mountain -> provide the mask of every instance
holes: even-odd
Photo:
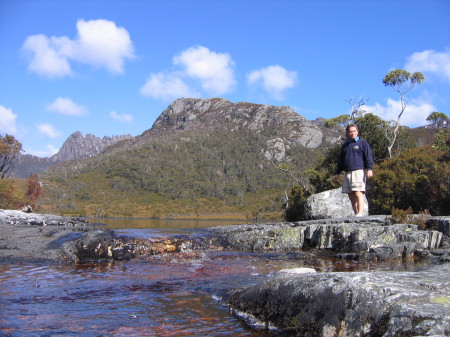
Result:
[[[294,181],[289,174],[275,167],[280,162],[291,167],[300,174],[313,166],[324,151],[341,139],[342,128],[327,128],[321,120],[310,122],[289,107],[280,107],[242,102],[234,103],[222,98],[209,99],[178,99],[168,106],[157,119],[152,127],[138,136],[120,141],[106,148],[96,156],[62,163],[49,169],[42,177],[47,196],[42,205],[44,210],[62,214],[97,216],[102,215],[122,217],[192,217],[225,216],[254,218],[260,216],[279,215],[285,191],[293,185]]]
[[[313,149],[337,143],[342,135],[340,129],[324,127],[324,120],[309,121],[289,107],[285,106],[275,106],[255,104],[246,102],[233,103],[223,98],[203,99],[189,99],[183,98],[175,101],[164,110],[154,123],[152,127],[141,135],[130,140],[127,144],[139,144],[155,138],[172,137],[183,134],[202,134],[213,131],[218,132],[226,132],[231,135],[241,133],[252,133],[266,138],[266,143],[262,150],[268,159],[283,160],[287,149],[297,146]]]
[[[131,138],[131,135],[125,135],[100,138],[88,133],[85,137],[81,132],[77,131],[70,135],[56,154],[50,157],[44,158],[31,155],[20,155],[18,164],[14,173],[15,176],[21,178],[27,177],[31,173],[39,173],[56,164],[65,161],[85,158],[97,155],[107,147],[112,145],[120,141]]]
[[[48,159],[55,163],[70,160],[86,158],[97,155],[107,147],[112,145],[120,141],[131,138],[131,135],[125,135],[100,138],[88,133],[85,137],[81,132],[76,131],[64,142],[58,153],[57,153]]]

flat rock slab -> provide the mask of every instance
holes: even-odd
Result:
[[[385,216],[369,216],[359,218],[355,217],[304,221],[290,223],[286,222],[267,224],[252,224],[210,228],[212,240],[218,246],[226,248],[246,251],[285,252],[292,252],[304,250],[320,250],[331,252],[337,257],[349,259],[358,259],[383,260],[412,257],[417,251],[426,250],[434,250],[440,247],[444,234],[439,230],[420,230],[416,224],[390,224]],[[444,217],[441,222],[449,223],[450,219]]]
[[[130,258],[130,250],[124,239],[116,236],[113,231],[88,223],[85,219],[63,217],[51,215],[31,214],[10,210],[0,210],[0,261],[10,263],[71,263],[97,259]]]
[[[450,264],[446,263],[416,272],[369,272],[325,273],[294,275],[276,277],[257,285],[231,291],[226,301],[235,314],[251,324],[280,330],[289,335],[308,337],[355,336],[382,336],[386,337],[403,336],[450,336]]]

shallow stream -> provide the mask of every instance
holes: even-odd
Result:
[[[267,336],[278,336],[277,332],[252,329],[233,316],[220,300],[226,291],[237,287],[256,283],[267,277],[275,277],[276,271],[287,268],[311,267],[320,272],[332,271],[385,270],[411,270],[417,266],[396,261],[387,263],[357,262],[329,259],[307,259],[305,254],[264,254],[218,251],[203,252],[174,253],[140,257],[132,260],[67,266],[63,265],[20,265],[0,264],[0,336]],[[150,229],[145,230],[132,228],[123,231],[144,235],[157,232],[173,232],[175,229]]]

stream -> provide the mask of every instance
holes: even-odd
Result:
[[[268,277],[275,277],[278,270],[289,268],[306,267],[314,268],[318,272],[335,271],[339,272],[367,270],[412,270],[418,265],[399,261],[382,263],[350,261],[334,259],[309,259],[305,253],[256,253],[225,251],[193,251],[180,253],[168,253],[150,256],[143,256],[127,261],[117,261],[71,265],[22,265],[0,264],[0,336],[256,336],[264,337],[281,336],[275,331],[269,331],[256,327],[251,328],[232,315],[220,299],[227,291],[237,287],[255,284]],[[190,232],[194,227],[186,223],[185,230],[169,226],[164,229],[149,225],[126,225],[123,220],[107,226],[129,234],[150,235],[156,233]],[[102,218],[101,223],[108,223]]]

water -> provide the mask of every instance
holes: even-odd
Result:
[[[276,270],[298,267],[311,267],[320,272],[332,271],[383,270],[407,270],[415,266],[396,262],[380,264],[327,259],[308,259],[304,253],[288,254],[257,254],[237,252],[206,251],[204,252],[174,253],[140,257],[132,260],[67,266],[63,265],[20,265],[0,264],[0,336],[236,336],[271,337],[279,335],[274,332],[252,330],[232,315],[219,299],[227,290],[244,285],[255,284],[268,277],[274,277]]]
[[[106,224],[106,228],[117,229],[124,229],[128,228],[135,229],[180,229],[178,228],[187,229],[192,229],[219,226],[223,226],[248,223],[256,223],[256,221],[246,220],[225,220],[193,219],[160,219],[138,218],[87,218],[88,221],[92,223],[96,222]]]

